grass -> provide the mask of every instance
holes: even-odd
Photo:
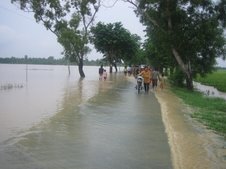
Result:
[[[203,84],[207,85],[212,86],[218,89],[219,91],[226,92],[226,70],[220,70],[220,69],[212,73],[207,75],[206,77],[202,77],[198,76],[195,80]]]
[[[208,128],[222,135],[226,138],[226,102],[224,99],[207,97],[200,93],[201,92],[194,91],[192,92],[186,89],[178,88],[172,88],[172,90],[176,95],[184,100],[184,102],[192,107],[194,107],[194,112],[192,113],[192,117],[196,119],[200,122],[204,124]]]

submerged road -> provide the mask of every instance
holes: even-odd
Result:
[[[0,146],[0,159],[1,169],[22,169],[26,168],[33,169],[124,169],[171,169],[172,165],[170,151],[167,138],[161,116],[160,106],[152,91],[148,94],[142,93],[138,95],[135,90],[134,83],[130,80],[125,80],[115,83],[108,81],[99,83],[99,92],[94,96],[85,101],[82,100],[84,93],[77,89],[66,92],[62,106],[54,116],[49,119],[14,138],[11,139]]]

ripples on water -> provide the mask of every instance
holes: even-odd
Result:
[[[74,79],[73,74],[68,79],[62,71],[53,73],[55,69],[51,67],[52,71],[48,71],[46,79],[41,82],[34,79],[37,84],[33,83],[28,85],[26,97],[33,99],[25,102],[33,105],[31,107],[23,105],[22,109],[29,108],[29,113],[34,112],[34,117],[29,117],[26,121],[34,121],[34,123],[28,123],[31,127],[27,130],[24,126],[22,131],[14,133],[0,144],[0,163],[2,169],[6,169],[10,168],[17,169],[22,169],[26,168],[33,169],[44,169],[48,168],[53,169],[60,169],[65,168],[70,169],[108,169],[112,168],[117,169],[130,169],[171,168],[170,155],[158,104],[154,96],[144,95],[137,95],[134,88],[134,84],[128,81],[125,76],[121,75],[112,74],[107,81],[98,81],[97,66],[90,70],[91,77],[87,76],[84,80]],[[39,116],[37,110],[42,111],[44,108],[47,115]],[[24,112],[17,110],[20,115]],[[38,93],[34,91],[39,87]],[[49,102],[49,98],[53,100],[53,102]],[[27,119],[26,114],[22,117]],[[45,102],[48,103],[46,107]],[[35,89],[33,85],[36,85]]]

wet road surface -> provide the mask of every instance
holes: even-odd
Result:
[[[99,88],[97,94],[86,100],[83,99],[85,94],[82,89],[84,87],[83,82],[79,82],[80,88],[72,88],[66,91],[62,102],[62,106],[58,108],[58,112],[50,118],[45,120],[26,131],[24,131],[0,144],[0,159],[1,169],[91,169],[172,169],[170,150],[167,138],[161,116],[160,106],[153,93],[145,94],[146,93],[137,94],[134,87],[134,83],[124,78],[124,80],[100,82],[95,83]]]

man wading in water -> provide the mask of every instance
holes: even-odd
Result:
[[[101,65],[99,69],[99,80],[102,80],[103,72],[104,72],[103,65]]]

